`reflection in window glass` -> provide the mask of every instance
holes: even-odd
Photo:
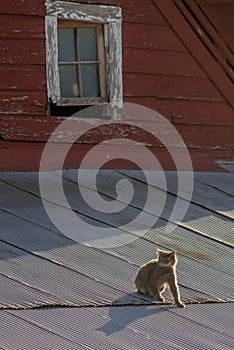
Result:
[[[100,97],[101,93],[100,94],[99,74],[99,69],[98,64],[84,64],[86,65],[81,65],[81,73],[83,89],[83,96],[86,97]]]
[[[102,95],[100,79],[104,79],[103,68],[104,61],[99,62],[100,58],[98,53],[103,51],[103,42],[99,39],[97,26],[92,26],[90,27],[85,25],[83,26],[72,27],[68,28],[64,27],[58,28],[58,55],[59,73],[61,97],[66,98],[86,98],[86,102],[88,98],[98,98],[103,97]],[[103,54],[99,54],[102,58]]]
[[[60,83],[61,93],[62,97],[69,98],[79,97],[79,91],[77,77],[77,66],[75,65],[60,65],[59,69],[60,73]]]
[[[58,29],[58,46],[59,62],[72,62],[76,61],[75,42],[75,30],[72,28],[64,28],[62,29]]]
[[[98,61],[97,44],[96,32],[96,28],[79,28],[78,31],[79,51],[80,61]]]

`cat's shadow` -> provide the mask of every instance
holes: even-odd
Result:
[[[129,293],[120,298],[115,301],[114,306],[110,306],[108,309],[108,319],[106,323],[102,326],[96,329],[102,332],[109,336],[120,331],[124,329],[129,325],[138,320],[149,316],[165,312],[169,308],[174,307],[170,305],[165,305],[161,304],[161,305],[154,303],[154,298],[147,297],[145,305],[143,299],[141,304],[130,305],[126,304],[126,300],[131,299],[134,295],[139,297],[141,295],[137,293]]]

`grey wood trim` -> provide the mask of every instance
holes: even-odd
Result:
[[[47,14],[59,18],[65,19],[78,20],[88,22],[104,23],[108,23],[117,21],[121,21],[121,10],[119,7],[111,6],[99,5],[95,5],[79,3],[74,3],[59,1],[47,1],[46,4]]]
[[[120,7],[97,5],[64,2],[60,1],[47,1],[46,4],[47,14],[45,24],[46,22],[46,42],[47,64],[47,81],[48,99],[54,103],[61,104],[61,100],[59,81],[58,54],[58,46],[57,33],[58,19],[83,21],[92,23],[102,23],[104,27],[104,41],[106,56],[106,69],[107,93],[112,113],[113,119],[117,119],[121,118],[121,114],[123,97],[122,70],[122,15]],[[79,98],[76,98],[76,104],[83,104],[79,102]]]
[[[106,54],[107,76],[107,89],[109,97],[110,106],[113,110],[114,114],[114,119],[118,119],[122,116],[120,114],[122,107],[123,96],[122,73],[122,40],[121,23],[117,22],[113,22],[105,26],[104,31],[104,38],[105,42]]]
[[[48,100],[51,100],[55,104],[60,98],[59,74],[58,61],[58,49],[57,26],[57,21],[56,17],[50,16],[46,16],[45,19],[46,46],[46,63],[47,85],[47,92]]]

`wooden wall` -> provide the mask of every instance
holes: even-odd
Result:
[[[194,163],[195,169],[204,169],[209,170],[216,169],[213,160],[234,161],[233,147],[234,119],[233,107],[207,73],[163,14],[160,5],[160,1],[146,0],[99,0],[98,3],[122,6],[123,16],[123,65],[124,101],[144,105],[156,110],[173,123],[182,136],[192,155],[195,154]],[[36,168],[38,163],[43,145],[51,133],[60,122],[59,118],[48,116],[46,109],[47,103],[45,61],[45,40],[44,19],[45,13],[44,0],[9,0],[0,3],[0,101],[0,169],[18,170]],[[98,142],[104,137],[96,134],[93,143]],[[79,0],[85,3],[97,3],[96,0]]]

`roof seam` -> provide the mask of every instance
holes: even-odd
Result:
[[[75,303],[70,304],[66,303],[54,303],[28,307],[12,307],[14,306],[8,307],[1,307],[0,305],[0,310],[23,310],[40,309],[63,308],[96,308],[115,307],[142,306],[156,306],[163,307],[172,306],[176,305],[172,302],[164,302],[164,303],[152,301],[143,301],[145,302],[133,303],[132,302],[126,303],[116,303],[112,302],[108,303],[109,302],[101,303],[92,303],[94,304],[89,303],[80,305]],[[227,300],[213,299],[208,299],[208,300],[185,302],[183,303],[186,305],[197,305],[218,304],[232,304],[234,303],[234,299]]]

